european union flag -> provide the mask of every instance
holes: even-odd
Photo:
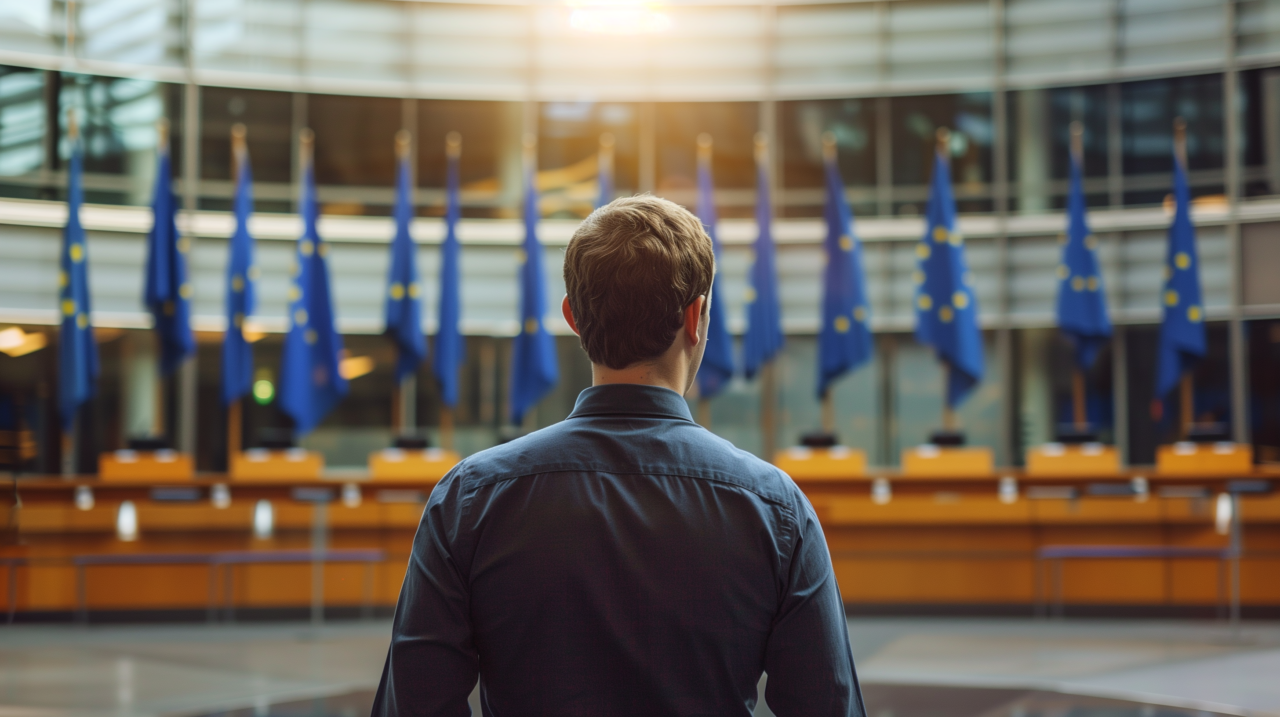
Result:
[[[772,232],[772,212],[770,196],[767,149],[762,139],[756,139],[757,189],[756,220],[758,227],[758,235],[754,245],[754,260],[749,279],[747,325],[743,341],[743,366],[746,377],[751,378],[778,353],[784,343],[776,266],[776,255]]]
[[[1074,343],[1076,365],[1083,370],[1092,366],[1100,350],[1111,335],[1111,323],[1108,316],[1106,298],[1097,253],[1097,239],[1089,232],[1079,159],[1073,152],[1071,159],[1067,230],[1063,252],[1062,264],[1058,268],[1059,286],[1057,308],[1057,317],[1060,328]]]
[[[955,407],[983,378],[983,346],[977,318],[978,307],[965,262],[963,236],[956,230],[956,211],[950,183],[945,144],[936,151],[926,219],[926,231],[916,248],[918,268],[914,275],[917,286],[915,301],[917,321],[915,335],[920,342],[934,347],[940,359],[948,365],[947,405]]]
[[[537,236],[537,225],[539,217],[538,196],[535,182],[536,174],[536,157],[532,139],[526,139],[525,179],[523,215],[525,227],[525,239],[520,255],[520,330],[514,340],[511,385],[511,415],[513,423],[519,424],[528,409],[532,408],[558,381],[558,367],[554,339],[546,330],[543,319],[545,311],[545,279],[542,272],[542,248]]]
[[[615,193],[614,178],[614,152],[615,140],[613,135],[608,132],[600,136],[600,145],[598,155],[598,196],[594,208],[599,208],[611,202],[614,198]]]
[[[1158,368],[1156,384],[1156,397],[1163,397],[1178,384],[1183,374],[1194,366],[1206,354],[1206,337],[1194,229],[1190,217],[1190,196],[1184,160],[1175,152],[1174,186],[1175,214],[1169,230],[1166,256],[1165,281],[1162,296],[1164,310],[1158,349]]]
[[[151,312],[160,348],[160,366],[162,375],[169,375],[185,359],[195,352],[195,342],[190,323],[190,300],[193,294],[188,278],[187,257],[191,239],[179,235],[176,225],[178,202],[172,190],[172,176],[167,129],[162,129],[153,201],[153,225],[148,237],[148,249],[145,272],[144,303]]]
[[[726,295],[722,293],[723,284],[721,265],[722,245],[719,239],[716,226],[718,221],[714,198],[711,161],[711,141],[709,136],[699,137],[697,214],[712,241],[716,263],[716,268],[710,300],[708,325],[704,355],[697,376],[700,397],[710,398],[722,391],[731,381],[734,370],[732,339],[727,328],[724,306]]]
[[[391,244],[387,294],[385,304],[385,330],[395,341],[398,354],[396,376],[397,384],[416,372],[418,366],[426,356],[427,348],[421,324],[420,286],[417,279],[416,247],[410,232],[414,211],[412,200],[412,185],[408,153],[409,141],[407,134],[397,137],[398,169],[397,190],[393,214],[396,231]]]
[[[236,186],[233,205],[236,227],[230,240],[225,304],[227,323],[222,350],[222,398],[224,405],[229,405],[250,392],[252,386],[253,360],[252,346],[245,337],[244,326],[246,318],[252,315],[256,307],[256,295],[255,286],[257,270],[253,263],[254,241],[249,232],[248,223],[253,210],[252,177],[247,150],[244,145],[243,128],[239,127],[233,133],[233,154],[236,171]]]
[[[827,230],[824,245],[826,256],[822,323],[819,334],[819,364],[818,397],[825,396],[832,382],[845,373],[870,360],[873,346],[869,322],[869,306],[867,302],[861,243],[852,226],[852,213],[846,199],[836,160],[834,138],[825,143],[826,198],[825,215]]]
[[[64,232],[60,259],[59,304],[61,319],[59,334],[59,407],[64,431],[72,428],[78,408],[95,395],[97,378],[100,372],[98,351],[90,320],[91,306],[88,282],[88,263],[85,233],[80,222],[80,207],[83,201],[82,178],[82,145],[72,124],[72,146],[68,180],[68,217]]]
[[[340,355],[343,349],[341,336],[336,329],[326,261],[329,246],[320,240],[317,230],[318,213],[312,157],[312,137],[306,129],[302,141],[304,167],[300,207],[305,230],[297,243],[293,284],[289,292],[289,329],[286,335],[281,368],[280,405],[293,418],[298,433],[304,434],[312,430],[348,391],[348,382],[340,373]]]
[[[446,141],[447,169],[446,232],[441,248],[439,319],[436,337],[433,368],[443,403],[451,408],[456,407],[459,397],[459,368],[463,360],[465,348],[460,330],[460,247],[456,228],[460,219],[459,172],[461,141],[460,135],[451,132]]]

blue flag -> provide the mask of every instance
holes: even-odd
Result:
[[[523,216],[525,227],[525,238],[520,257],[519,279],[520,291],[520,329],[514,341],[511,383],[511,416],[513,423],[519,424],[528,409],[532,408],[558,381],[558,365],[554,339],[546,330],[543,319],[545,311],[545,279],[542,272],[542,249],[536,232],[539,216],[538,197],[535,181],[535,162],[531,156],[526,156]]]
[[[705,149],[699,147],[697,214],[712,241],[716,263],[716,268],[710,300],[708,325],[704,355],[697,376],[700,397],[711,398],[728,386],[734,372],[732,339],[727,328],[724,306],[727,296],[721,292],[724,285],[721,267],[722,245],[719,239],[716,226],[718,221],[714,198],[710,147],[709,143]]]
[[[79,407],[95,395],[97,379],[100,373],[98,351],[90,320],[91,306],[88,282],[88,261],[85,233],[80,221],[80,207],[83,201],[82,178],[82,144],[78,138],[73,138],[68,180],[68,219],[64,229],[60,265],[59,290],[59,311],[61,319],[59,334],[59,409],[64,431],[71,428]]]
[[[754,260],[749,277],[747,325],[743,340],[743,367],[745,376],[750,379],[777,354],[784,344],[776,267],[775,245],[772,235],[772,213],[766,150],[758,143],[756,152],[757,184],[756,220],[759,233],[754,244]]]
[[[459,369],[465,355],[465,348],[460,329],[460,246],[457,234],[457,226],[460,218],[459,167],[461,146],[459,138],[456,144],[451,139],[446,148],[447,164],[446,232],[441,250],[439,318],[435,344],[433,371],[445,406],[456,407],[459,399]]]
[[[254,241],[249,232],[248,223],[253,210],[252,177],[247,151],[240,145],[233,149],[237,174],[233,208],[236,224],[235,230],[230,240],[225,301],[227,323],[222,350],[222,398],[224,405],[229,405],[251,391],[253,377],[253,351],[244,334],[245,319],[252,315],[256,307],[255,283],[257,270],[253,263]]]
[[[598,195],[595,205],[596,209],[609,203],[613,200],[615,192],[614,179],[614,141],[612,135],[604,135],[601,139],[598,157]]]
[[[956,230],[956,211],[950,183],[948,159],[942,150],[936,152],[926,218],[926,231],[916,248],[918,267],[915,276],[917,287],[915,300],[917,321],[915,335],[920,342],[934,347],[940,360],[949,366],[946,399],[948,406],[956,406],[982,380],[984,368],[982,340],[977,317],[978,307],[965,262],[963,236]]]
[[[1206,339],[1194,228],[1190,218],[1190,197],[1185,166],[1175,151],[1174,189],[1175,213],[1168,235],[1169,240],[1166,255],[1165,280],[1162,298],[1164,309],[1159,341],[1156,398],[1163,397],[1178,384],[1183,374],[1194,366],[1206,354]]]
[[[869,306],[867,300],[861,243],[853,229],[851,210],[846,199],[832,144],[825,154],[826,196],[825,217],[827,229],[824,245],[826,255],[822,323],[819,333],[819,374],[817,391],[820,398],[826,394],[832,382],[845,373],[870,360],[873,346],[869,322]]]
[[[390,261],[385,309],[385,330],[395,340],[398,356],[396,374],[397,383],[414,374],[428,352],[422,328],[420,292],[416,268],[417,250],[410,231],[414,213],[409,159],[406,151],[398,160],[397,192],[393,212],[396,231],[390,247]]]
[[[1062,261],[1058,269],[1059,285],[1057,307],[1057,318],[1061,331],[1071,339],[1075,348],[1075,362],[1081,370],[1088,369],[1095,361],[1098,353],[1111,335],[1111,323],[1108,316],[1106,298],[1097,253],[1097,240],[1089,230],[1079,162],[1073,152],[1071,159],[1070,190],[1068,200],[1068,223]]]
[[[285,337],[280,382],[280,406],[293,419],[299,435],[310,432],[348,391],[348,383],[339,370],[343,341],[336,329],[326,260],[329,245],[321,241],[317,231],[318,209],[315,190],[313,165],[309,147],[304,147],[304,163],[301,208],[304,230],[297,243],[293,284],[289,292],[289,329]]]
[[[151,313],[160,349],[160,367],[162,375],[168,375],[195,351],[195,339],[190,323],[190,303],[192,288],[188,278],[187,259],[190,243],[190,238],[180,236],[176,226],[178,203],[172,189],[172,175],[167,136],[160,148],[152,207],[153,213],[153,225],[148,237],[148,249],[145,272],[144,302]]]

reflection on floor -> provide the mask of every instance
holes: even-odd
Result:
[[[1203,714],[1280,717],[1280,624],[1251,624],[1238,631],[1216,622],[1059,621],[859,618],[849,622],[854,653],[865,692],[869,717],[1178,717]],[[323,715],[363,717],[381,671],[389,635],[389,623],[381,621],[311,627],[297,624],[250,624],[210,626],[0,626],[0,717],[122,717],[172,715]],[[770,715],[763,704],[755,715]]]
[[[868,683],[863,686],[868,717],[1216,717],[1215,713],[1085,696],[1033,691],[988,688],[911,686]],[[199,717],[363,717],[371,711],[373,692],[367,690],[340,695],[272,704],[260,707],[217,712]]]

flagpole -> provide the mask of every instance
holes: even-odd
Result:
[[[393,421],[395,432],[404,435],[412,434],[416,428],[416,406],[417,384],[416,375],[411,374],[404,377],[399,383],[397,395],[393,401]],[[395,153],[398,160],[405,161],[409,160],[412,143],[412,136],[408,130],[402,129],[395,134]]]
[[[78,416],[73,416],[70,428],[62,431],[61,442],[62,473],[65,478],[71,478],[76,474],[75,433],[78,422]],[[74,154],[74,144],[80,135],[74,107],[70,107],[68,111],[68,135],[72,145],[72,150]],[[74,5],[69,5],[69,17]],[[70,183],[70,176],[67,181]]]
[[[1183,372],[1180,383],[1180,437],[1186,438],[1194,421],[1194,381],[1193,372],[1189,369]],[[1186,121],[1180,116],[1175,118],[1173,123],[1175,156],[1185,169],[1187,169],[1186,138]]]
[[[949,402],[949,385],[951,366],[945,359],[939,359],[942,366],[942,381],[943,401],[942,422],[944,431],[953,432],[957,429],[957,422],[954,409]],[[936,131],[936,151],[943,154],[947,159],[946,166],[950,168],[949,155],[950,133],[948,127],[939,127]]]
[[[828,386],[823,392],[821,403],[821,421],[823,433],[834,435],[836,426],[834,401],[832,389]],[[835,162],[837,155],[837,140],[834,132],[829,130],[823,132],[821,137],[823,148],[824,161]]]
[[[773,461],[776,445],[776,418],[775,414],[776,384],[775,366],[776,355],[768,359],[761,368],[761,415],[762,449],[764,460]],[[763,164],[767,165],[769,149],[767,135],[762,132],[757,132],[754,139],[755,156],[757,165]],[[759,232],[767,229],[761,226]]]
[[[711,430],[711,398],[703,395],[699,386],[699,392],[697,404],[697,422],[705,428]],[[705,162],[709,165],[712,156],[713,138],[709,133],[703,132],[698,135],[696,140],[697,146],[697,156],[699,163]],[[712,296],[713,301],[720,298]]]
[[[446,450],[454,450],[455,427],[453,407],[442,401],[440,405],[439,420],[439,427],[441,447]],[[445,152],[448,160],[460,158],[462,146],[461,134],[456,131],[451,131],[446,134],[445,143]],[[439,343],[435,351],[439,351]],[[439,360],[438,353],[435,360]],[[441,327],[437,327],[438,332]]]
[[[1072,383],[1073,424],[1076,431],[1081,432],[1086,431],[1088,426],[1086,404],[1086,382],[1083,369],[1078,365],[1073,368]],[[1078,120],[1072,122],[1070,126],[1070,151],[1073,159],[1083,174],[1083,124]]]
[[[242,451],[243,420],[242,409],[243,397],[238,397],[229,402],[227,414],[227,440],[228,468],[229,470],[234,457]],[[232,181],[238,182],[242,171],[246,153],[246,145],[247,127],[242,123],[235,123],[231,129],[232,159]],[[243,337],[244,326],[242,321],[240,326],[228,325],[227,331],[240,331]]]
[[[614,163],[614,156],[616,140],[612,133],[606,132],[600,135],[599,140],[598,167],[598,175],[597,182],[599,187],[604,190],[605,177],[613,177]],[[610,180],[607,196],[602,190],[599,197],[599,202],[602,206],[612,201],[614,189]]]

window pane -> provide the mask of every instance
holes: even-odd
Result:
[[[638,134],[637,125],[638,107],[634,104],[578,102],[553,102],[540,105],[538,159],[539,170],[562,169],[581,164],[582,173],[591,172],[591,177],[566,176],[567,185],[552,187],[543,184],[543,211],[551,215],[584,216],[592,210],[597,197],[594,165],[599,149],[599,137],[606,131],[615,137],[615,194],[634,194],[638,185]]]
[[[962,212],[992,212],[990,189],[992,160],[991,151],[994,134],[990,92],[953,95],[899,97],[892,100],[894,198],[898,214],[923,214],[932,169],[937,128],[945,126],[951,130],[951,172],[958,209]]]
[[[1187,152],[1193,196],[1223,193],[1222,167],[1224,155],[1221,75],[1203,75],[1126,83],[1121,86],[1123,171],[1125,176],[1125,204],[1157,204],[1170,192],[1170,173],[1173,167],[1173,120],[1180,116],[1187,122]]]
[[[0,177],[15,177],[35,172],[44,166],[47,121],[44,94],[46,73],[40,70],[0,67]],[[13,197],[36,198],[40,189],[34,184],[36,178],[32,177],[29,182],[0,184],[0,194]]]
[[[823,132],[832,131],[836,136],[840,174],[846,188],[853,190],[855,199],[853,207],[856,214],[872,214],[875,210],[875,188],[876,176],[874,131],[876,100],[847,99],[785,102],[778,104],[784,196],[785,217],[820,216],[823,206],[825,181],[822,138]]]
[[[403,101],[395,98],[321,95],[312,95],[307,98],[307,124],[315,133],[315,168],[317,185],[395,187],[395,162],[394,137],[402,127]],[[347,213],[364,213],[363,203],[356,199],[350,199],[338,203],[346,205]],[[388,213],[391,195],[387,194],[382,214]]]
[[[292,93],[210,87],[201,89],[201,176],[205,179],[226,182],[220,186],[201,184],[202,207],[212,209],[229,209],[232,191],[230,130],[235,123],[243,123],[246,127],[246,138],[253,176],[256,205],[259,211],[290,211],[293,194],[290,184],[292,177],[292,107],[293,97]]]
[[[1010,169],[1014,208],[1026,214],[1064,208],[1068,189],[1071,123],[1080,120],[1084,129],[1083,141],[1085,189],[1090,206],[1105,206],[1109,201],[1107,190],[1108,162],[1107,141],[1108,99],[1107,85],[1027,90],[1010,93],[1011,164]]]
[[[521,189],[522,108],[520,103],[509,102],[434,100],[421,100],[417,109],[419,132],[416,138],[418,158],[418,186],[426,191],[419,192],[419,213],[435,216],[442,216],[446,181],[445,138],[450,131],[458,131],[462,138],[461,173],[463,217],[488,218],[517,215]]]
[[[66,136],[68,112],[74,106],[84,146],[85,191],[85,202],[145,205],[151,202],[156,162],[157,120],[168,116],[173,133],[171,145],[174,153],[173,171],[176,176],[181,170],[181,88],[148,80],[88,76],[63,73],[60,78],[60,126],[59,159],[64,163],[70,156],[71,146]],[[95,179],[94,174],[110,176]]]
[[[660,195],[690,207],[696,200],[696,141],[699,134],[705,132],[711,135],[714,141],[713,172],[717,193],[717,202],[721,217],[741,217],[754,215],[754,192],[721,192],[727,189],[754,189],[756,180],[754,158],[754,136],[759,126],[759,104],[754,102],[728,103],[663,103],[657,105],[656,140],[657,190]]]

